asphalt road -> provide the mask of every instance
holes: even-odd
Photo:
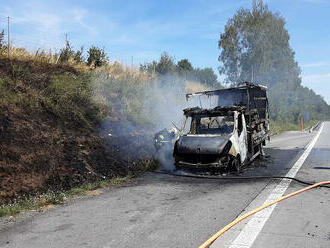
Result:
[[[280,180],[269,179],[265,180],[206,180],[191,178],[184,178],[151,173],[147,173],[142,177],[134,180],[123,187],[105,190],[103,195],[86,197],[41,213],[26,214],[18,217],[16,222],[8,222],[3,219],[0,228],[0,247],[118,247],[197,247],[222,227],[233,220],[265,194],[267,187],[278,184]],[[252,247],[330,247],[330,208],[329,189],[317,189],[302,196],[276,206],[271,216],[254,242]],[[255,163],[253,167],[245,171],[242,175],[285,175],[302,154],[305,148],[318,131],[312,133],[288,132],[273,138],[267,146],[266,152],[269,157],[265,160]],[[323,130],[317,142],[296,177],[307,181],[318,181],[330,179],[330,123],[325,123]],[[214,243],[214,247],[230,247],[233,241],[244,227],[244,222],[241,227],[230,231],[224,238]],[[286,193],[302,188],[300,184],[292,182]],[[250,247],[243,244],[236,247]]]

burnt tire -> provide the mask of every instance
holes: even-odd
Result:
[[[241,169],[241,162],[239,157],[237,156],[238,157],[234,157],[231,161],[231,170],[237,173],[240,173]]]

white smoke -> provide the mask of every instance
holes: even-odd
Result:
[[[104,73],[96,74],[94,80],[94,94],[95,101],[106,105],[111,111],[108,117],[101,126],[103,136],[107,137],[109,149],[109,151],[119,158],[123,158],[127,161],[133,161],[136,159],[145,159],[153,156],[161,165],[163,169],[170,171],[174,170],[174,163],[172,154],[173,150],[173,146],[169,146],[157,153],[154,144],[154,134],[163,129],[172,129],[175,125],[180,130],[183,126],[184,119],[183,109],[197,106],[200,102],[186,100],[186,93],[207,90],[203,85],[195,82],[189,82],[176,75],[172,75],[160,76],[149,83],[142,75],[137,75],[135,79],[127,73],[126,77],[118,77],[118,79],[110,73]],[[137,117],[138,122],[130,118],[133,116]]]

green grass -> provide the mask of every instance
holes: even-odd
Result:
[[[31,197],[24,199],[18,200],[13,203],[1,206],[0,207],[0,217],[7,216],[13,216],[18,214],[24,211],[35,210],[39,210],[46,206],[53,205],[59,205],[69,201],[77,197],[85,195],[89,192],[97,189],[111,187],[120,186],[127,182],[133,176],[128,176],[120,178],[114,178],[109,180],[99,181],[98,182],[85,184],[81,186],[73,188],[69,190],[61,192],[52,192],[46,193],[36,197]]]
[[[271,135],[276,135],[281,133],[285,131],[299,131],[300,129],[300,125],[295,123],[288,122],[272,121],[271,120],[270,125]],[[304,129],[308,129],[310,128],[318,122],[317,120],[311,120],[309,121],[304,123]]]

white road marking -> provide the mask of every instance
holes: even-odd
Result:
[[[275,204],[266,209],[254,215],[247,223],[243,228],[238,235],[234,240],[229,247],[232,248],[250,248],[253,244],[266,222],[269,218],[277,204]],[[285,176],[290,177],[295,177],[297,173],[310,153],[312,149],[317,141],[323,129],[324,124],[323,122],[318,132],[314,138],[309,144],[304,152],[301,156],[295,163],[289,171]],[[271,193],[268,197],[264,204],[266,204],[274,200],[280,198],[284,194],[292,180],[288,179],[282,179],[281,181]],[[254,203],[252,201],[250,205]]]

